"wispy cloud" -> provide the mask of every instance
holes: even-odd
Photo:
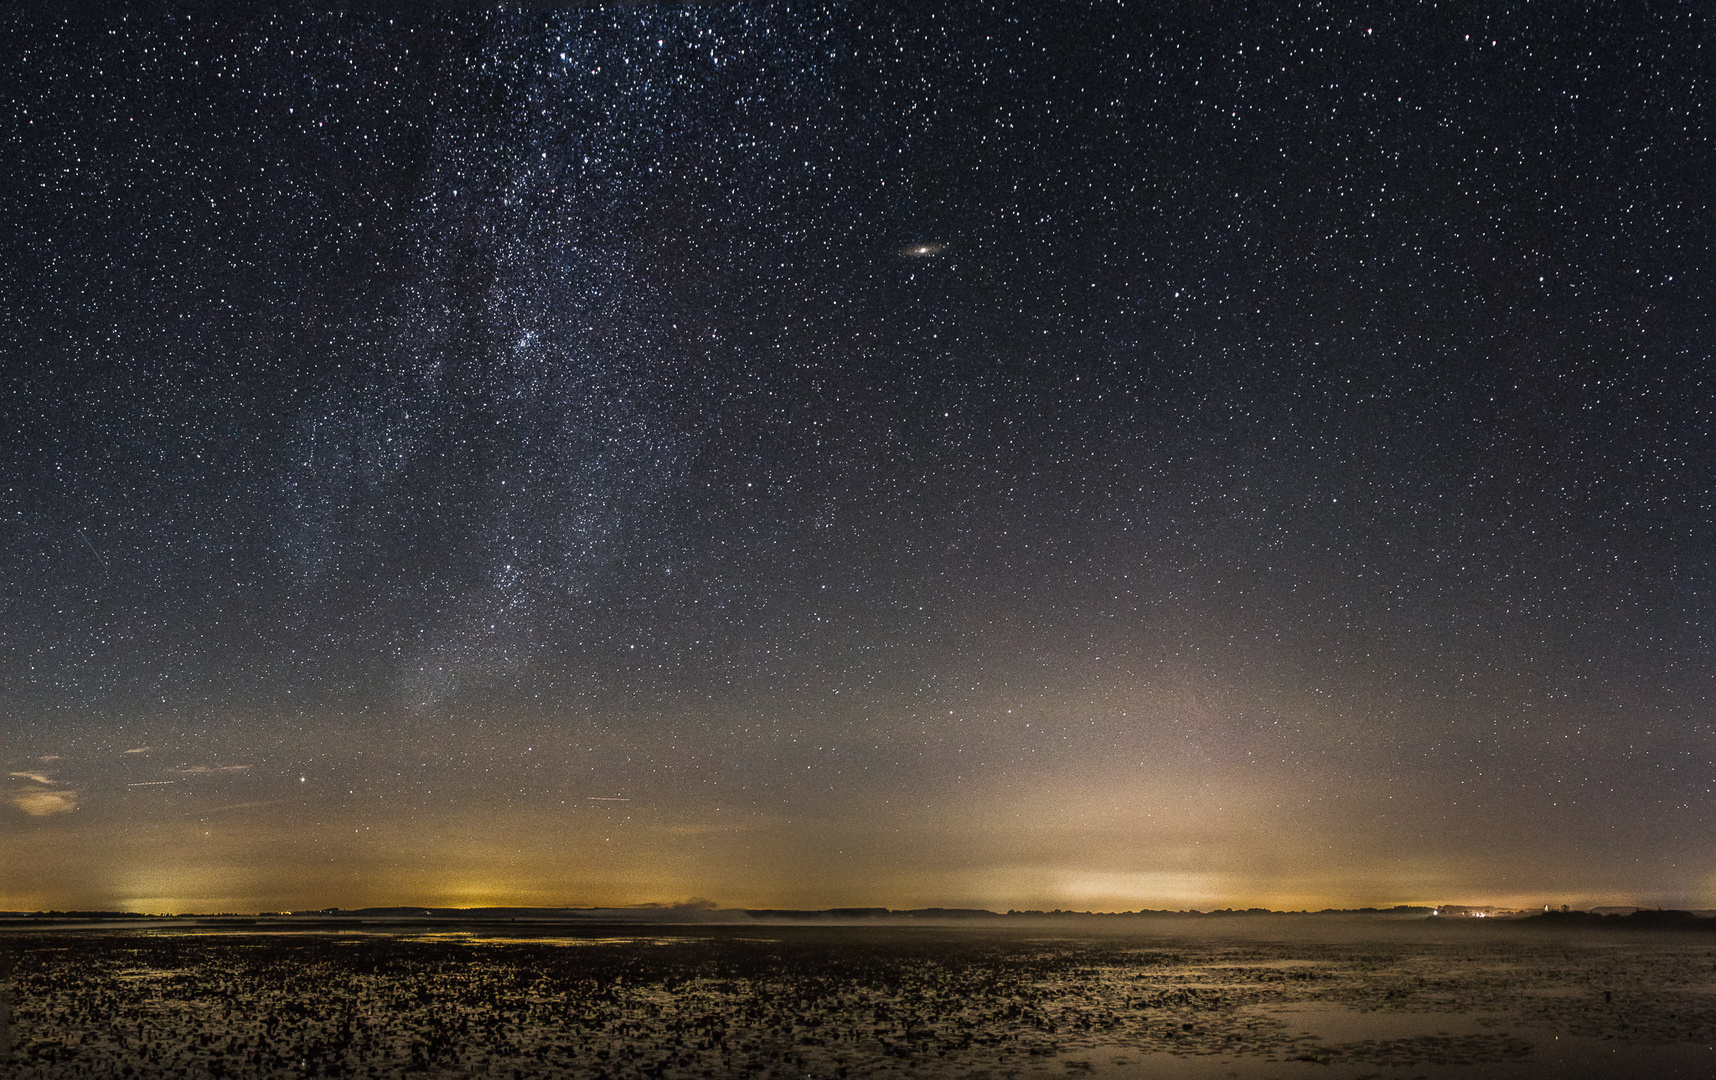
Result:
[[[61,782],[56,781],[44,774],[31,772],[10,772],[8,776],[29,780],[41,785],[53,785]]]
[[[6,794],[6,799],[27,815],[39,817],[69,812],[76,809],[78,804],[78,791],[60,788],[32,787]]]
[[[146,746],[147,747],[142,747],[130,749],[123,751],[124,754],[137,754],[146,753],[151,751],[155,748]]]

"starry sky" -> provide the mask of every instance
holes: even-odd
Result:
[[[0,908],[228,911],[393,904],[840,906],[1132,909],[1433,903],[1716,904],[1716,363],[1712,357],[1712,25],[1694,5],[1206,5],[1202,4],[682,5],[370,14],[159,9],[66,21],[15,10],[0,21],[3,548]]]

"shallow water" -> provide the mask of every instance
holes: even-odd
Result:
[[[82,1077],[504,1077],[513,1080],[691,1080],[748,1077],[928,1077],[952,1080],[1023,1080],[1036,1077],[1349,1078],[1716,1076],[1716,942],[1670,938],[1627,944],[1469,938],[1435,943],[1045,937],[1002,931],[866,928],[691,928],[651,928],[648,935],[404,931],[330,934],[109,932],[15,934],[0,940],[19,953],[16,1075],[27,1080]]]

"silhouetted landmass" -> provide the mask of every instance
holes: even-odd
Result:
[[[1308,911],[1280,911],[1263,908],[1200,910],[1143,910],[1111,913],[1063,910],[1010,910],[1004,913],[985,909],[932,907],[926,908],[845,907],[825,909],[724,909],[702,904],[613,908],[538,908],[516,907],[452,908],[401,906],[352,909],[331,908],[254,914],[214,913],[149,914],[113,911],[0,912],[0,921],[9,924],[97,923],[134,920],[191,922],[202,926],[300,926],[330,923],[387,925],[433,923],[487,925],[527,923],[545,925],[743,925],[748,923],[875,924],[945,923],[1002,926],[1026,922],[1050,921],[1074,925],[1118,927],[1144,921],[1210,925],[1236,919],[1305,920],[1375,920],[1421,922],[1429,926],[1471,928],[1504,926],[1573,931],[1646,930],[1716,932],[1716,913],[1668,909],[1639,909],[1626,914],[1552,910],[1533,914],[1493,915],[1481,918],[1413,905]]]
[[[1662,910],[1642,909],[1626,915],[1571,911],[1567,912],[1551,911],[1512,921],[1513,925],[1525,925],[1534,927],[1582,930],[1664,930],[1707,932],[1716,932],[1716,919],[1690,911],[1670,909]]]
[[[891,917],[897,914],[886,908],[838,908],[821,910],[791,909],[748,909],[741,912],[746,917],[762,919],[811,920],[832,918],[853,920]]]
[[[0,918],[11,919],[46,918],[92,920],[119,919],[139,919],[159,917],[137,912],[76,910],[70,911],[51,910],[30,912],[12,911],[0,912]]]
[[[207,922],[337,920],[345,921],[576,922],[658,924],[692,923],[925,921],[998,922],[1045,919],[1108,922],[1139,919],[1207,920],[1240,917],[1305,917],[1357,916],[1430,917],[1435,908],[1403,905],[1387,908],[1326,909],[1319,911],[1276,911],[1265,908],[1202,910],[1145,910],[1118,912],[1013,909],[1004,913],[985,909],[937,907],[898,910],[884,907],[844,907],[825,909],[723,909],[704,904],[607,908],[560,908],[504,907],[454,908],[415,906],[303,909],[290,912],[149,914],[133,912],[78,911],[0,912],[0,920],[30,922],[116,920],[196,919]]]

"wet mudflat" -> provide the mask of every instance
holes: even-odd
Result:
[[[756,925],[571,936],[346,932],[334,933],[41,932],[0,938],[18,956],[14,1075],[23,1078],[499,1077],[514,1080],[921,1077],[991,1080],[1061,1076],[1240,1078],[1716,1076],[1716,941],[1673,936],[1631,941],[1483,937],[1343,942],[1058,935],[1054,930],[768,927]]]

